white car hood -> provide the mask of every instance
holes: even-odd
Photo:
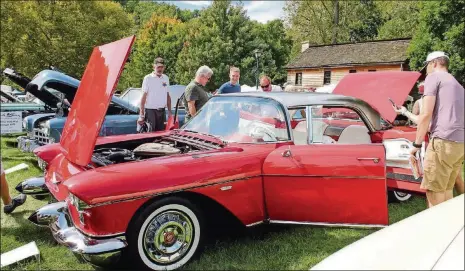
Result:
[[[338,251],[315,266],[311,270],[397,270],[441,270],[445,269],[464,270],[464,194],[405,219],[370,235]]]

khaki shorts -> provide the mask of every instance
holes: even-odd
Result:
[[[430,142],[426,151],[424,162],[424,173],[423,180],[421,184],[421,188],[435,192],[443,192],[454,189],[453,188],[457,177],[460,172],[464,158],[464,143],[445,140],[438,138],[433,138],[431,142]]]

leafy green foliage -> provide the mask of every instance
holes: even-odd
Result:
[[[363,0],[361,1],[339,1],[339,23],[337,27],[337,43],[350,42],[355,42],[379,39],[390,39],[412,37],[415,32],[418,22],[419,5],[420,1],[381,1]],[[292,52],[292,57],[297,56],[300,52],[300,46],[302,41],[308,41],[312,44],[316,45],[332,43],[332,37],[334,25],[333,19],[334,13],[334,1],[290,1],[286,3],[285,11],[286,13],[286,22],[288,26],[288,32],[295,43]]]
[[[418,25],[419,13],[419,7],[420,1],[377,1],[376,4],[381,12],[381,18],[384,22],[378,30],[378,39],[389,39],[413,37]]]
[[[186,25],[182,24],[179,20],[167,17],[160,17],[154,14],[139,32],[133,47],[133,52],[130,57],[130,62],[126,64],[125,68],[118,86],[118,90],[123,90],[129,87],[140,87],[143,79],[145,75],[153,71],[153,62],[156,57],[163,57],[165,61],[165,72],[169,77],[172,85],[174,82],[174,70],[178,55],[182,48],[185,30]]]
[[[133,24],[132,20],[119,4],[114,2],[96,1],[1,1],[1,67],[15,67],[21,72],[32,77],[39,71],[52,65],[57,67],[71,75],[80,78],[93,48],[98,45],[107,43],[127,36]]]
[[[449,1],[427,1],[421,3],[419,17],[419,25],[408,50],[410,58],[410,68],[418,71],[429,52],[437,50],[444,51],[450,56],[450,63],[449,70],[457,79],[460,83],[465,84],[465,23],[462,16],[465,12],[465,0],[451,0]]]
[[[302,41],[308,41],[312,44],[316,45],[332,43],[333,33],[333,27],[337,28],[336,43],[340,43],[352,41],[361,41],[371,39],[377,36],[377,32],[378,28],[382,23],[377,5],[372,1],[339,1],[339,22],[336,27],[333,20],[334,12],[334,5],[335,1],[321,1],[288,1],[285,6],[286,22],[289,27],[288,32],[294,41],[294,46],[292,52],[293,57],[300,53],[300,45]]]

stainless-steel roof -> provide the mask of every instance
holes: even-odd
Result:
[[[348,107],[358,112],[368,123],[366,123],[370,130],[381,130],[381,125],[380,123],[381,119],[380,114],[364,101],[353,97],[335,94],[327,93],[299,92],[264,92],[259,91],[255,92],[247,92],[223,94],[217,96],[224,96],[257,97],[270,98],[277,101],[289,109],[315,105],[321,105],[329,107]]]

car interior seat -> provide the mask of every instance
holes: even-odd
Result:
[[[342,144],[368,144],[372,143],[371,140],[370,135],[367,133],[369,132],[366,126],[358,125],[350,125],[345,128],[342,132],[338,139],[337,143]]]

